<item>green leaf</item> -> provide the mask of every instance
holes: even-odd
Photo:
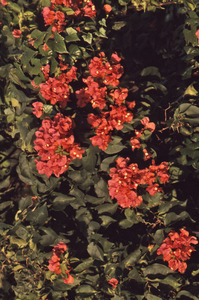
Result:
[[[78,266],[74,268],[74,272],[77,273],[75,272],[79,273],[88,269],[93,265],[93,258],[89,257],[88,259],[84,259],[84,261],[78,265]]]
[[[89,295],[95,294],[97,292],[93,287],[89,285],[84,284],[82,285],[81,286],[77,288],[77,294],[84,294],[88,296]]]
[[[135,213],[133,209],[125,209],[125,215],[128,221],[130,221],[132,225],[136,224],[143,221],[142,217],[140,216],[136,213]]]
[[[159,297],[152,294],[146,293],[145,294],[145,298],[148,300],[161,300],[163,299]]]
[[[24,89],[26,89],[26,86],[17,75],[16,73],[16,69],[12,68],[9,73],[9,79],[14,83],[18,85]]]
[[[195,34],[196,33],[191,30],[185,28],[183,31],[186,43],[186,45],[192,44],[190,45],[195,46],[197,46],[198,43],[197,38]]]
[[[58,238],[58,236],[55,232],[55,231],[50,228],[48,228],[42,227],[42,232],[43,230],[44,234],[40,236],[39,241],[40,244],[45,247],[55,244],[55,242]]]
[[[127,219],[125,219],[119,222],[119,226],[123,229],[126,229],[131,227],[135,224],[133,223],[129,220]]]
[[[110,168],[110,164],[114,162],[117,156],[118,155],[113,155],[115,156],[110,156],[104,159],[101,164],[100,167],[101,170],[103,171],[108,172]]]
[[[107,227],[111,224],[117,221],[109,216],[103,215],[101,215],[100,218],[102,221],[102,222],[101,226],[106,227]]]
[[[198,92],[194,87],[192,83],[191,86],[190,84],[186,90],[185,89],[184,96],[186,95],[197,96]]]
[[[27,154],[21,153],[19,157],[19,165],[17,167],[17,172],[19,177],[22,181],[23,182],[29,185],[32,185],[33,183],[33,176],[31,172],[31,167],[26,155]]]
[[[19,245],[17,246],[20,248],[24,248],[27,244],[27,242],[22,239],[17,238],[13,236],[10,236],[9,240],[10,238],[10,243],[13,244]]]
[[[49,39],[47,42],[48,47],[53,51],[60,53],[68,53],[68,51],[67,51],[64,39],[56,30],[54,33],[54,39]]]
[[[94,185],[95,191],[98,197],[103,197],[108,195],[108,187],[106,182],[101,177],[100,180]]]
[[[69,47],[69,51],[68,51],[71,56],[75,59],[80,58],[82,56],[80,48],[76,45],[75,44],[71,44]]]
[[[5,65],[0,67],[0,77],[2,78],[6,78],[7,77],[9,73],[11,68],[12,68],[12,64],[7,64]]]
[[[37,54],[37,51],[33,50],[29,48],[24,45],[23,46],[22,51],[23,49],[23,54],[21,60],[22,65],[23,63],[23,67],[24,69],[28,67],[27,66],[32,58]]]
[[[163,194],[159,192],[157,193],[153,196],[152,196],[148,193],[143,196],[143,199],[147,201],[148,202],[147,206],[150,208],[156,207],[156,206],[160,205],[161,201],[163,197]]]
[[[166,276],[164,279],[161,279],[161,282],[163,284],[172,286],[176,291],[179,290],[182,284],[179,281],[179,279],[171,275]],[[158,278],[157,277],[157,281],[158,283],[160,279]]]
[[[188,212],[184,211],[182,211],[179,215],[173,212],[171,212],[167,214],[166,215],[164,219],[164,223],[166,227],[167,226],[171,224],[175,223],[179,221],[184,221],[186,219],[190,219],[190,214],[189,216]]]
[[[193,295],[191,292],[184,290],[182,290],[176,295],[176,299],[183,299],[183,296],[189,299],[198,300],[198,297]]]
[[[73,203],[76,199],[75,197],[67,195],[61,194],[60,195],[56,197],[53,201],[53,209],[57,211],[63,211],[66,207],[66,206],[71,204],[72,201]]]
[[[90,33],[85,34],[87,35],[82,35],[83,40],[89,44],[93,43],[92,42],[92,37],[93,39],[92,33],[88,32]]]
[[[21,265],[17,265],[13,267],[13,271],[16,272],[19,270],[23,269],[25,267]]]
[[[142,255],[141,249],[139,248],[137,249],[133,252],[127,256],[127,257],[123,262],[125,266],[125,268],[129,268],[127,267],[132,266],[137,262],[138,262],[138,261]]]
[[[9,9],[13,10],[14,12],[19,13],[21,12],[21,7],[17,4],[11,1],[11,2],[8,3]]]
[[[12,201],[6,201],[2,203],[0,203],[0,212],[4,210],[9,207],[11,208],[13,205]]]
[[[48,216],[48,212],[47,208],[46,203],[41,206],[37,208],[33,211],[28,214],[27,219],[29,221],[32,223],[33,223],[37,225],[44,225],[44,224],[47,220]]]
[[[101,197],[97,198],[98,197],[91,196],[87,194],[84,199],[84,201],[86,201],[92,204],[93,205],[97,205],[101,204],[105,202],[105,197]]]
[[[93,242],[92,242],[88,245],[87,250],[90,256],[94,258],[95,259],[102,261],[104,261],[104,255],[102,249],[97,245]]]
[[[156,245],[160,245],[162,242],[164,238],[164,230],[162,229],[158,229],[155,233],[153,237],[154,241]]]
[[[68,42],[73,42],[78,41],[80,40],[77,34],[77,31],[71,27],[67,27],[69,28],[66,28],[66,31],[68,35],[65,37],[65,41]]]
[[[118,144],[113,144],[112,142],[108,144],[108,148],[104,151],[106,154],[111,154],[109,155],[121,152],[124,148],[125,148],[127,147],[121,144],[122,143]]]
[[[128,24],[124,21],[117,21],[117,23],[116,21],[112,27],[112,29],[117,31],[121,29],[127,25]]]
[[[161,78],[161,75],[158,68],[157,67],[149,66],[151,67],[144,68],[141,73],[141,76],[145,77],[146,76],[155,76],[159,78]]]
[[[138,282],[143,282],[143,279],[140,275],[135,267],[133,267],[133,269],[129,272],[128,277],[128,278],[136,280]]]
[[[19,226],[16,230],[15,232],[18,237],[24,240],[27,240],[29,236],[29,232],[28,231],[23,225],[19,225]]]
[[[36,49],[41,45],[43,45],[45,36],[46,34],[46,32],[42,32],[37,29],[33,30],[31,33],[31,37],[36,40],[34,42],[34,46]]]
[[[193,11],[194,11],[196,7],[196,2],[195,4],[194,0],[183,0],[185,6],[186,6],[192,10]]]
[[[118,204],[117,203],[113,204],[110,204],[107,203],[100,205],[94,208],[98,211],[98,215],[99,214],[107,213],[113,215],[116,211],[118,207]]]
[[[94,147],[91,145],[86,151],[86,157],[85,155],[82,159],[82,164],[84,169],[88,171],[93,172],[95,169],[97,159],[96,152],[96,147]]]
[[[156,263],[153,264],[149,266],[144,269],[143,268],[143,272],[144,276],[160,274],[163,275],[167,275],[171,273],[173,273],[173,271],[171,269],[164,265]]]

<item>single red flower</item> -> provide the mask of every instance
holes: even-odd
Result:
[[[1,4],[4,6],[8,5],[7,4],[7,0],[1,0]]]
[[[113,289],[115,289],[116,288],[118,284],[118,280],[114,278],[111,278],[108,283],[112,285]]]
[[[64,283],[67,284],[73,284],[74,280],[74,278],[70,275],[70,271],[67,271],[66,269],[65,273],[67,274],[67,278],[62,278],[64,279]]]
[[[104,8],[105,12],[110,13],[112,11],[112,7],[110,5],[106,4],[103,6],[103,10]]]
[[[198,29],[195,34],[198,40],[198,44],[199,42],[199,29]]]
[[[43,47],[42,47],[45,52],[49,51],[50,50],[46,43],[44,43]]]
[[[14,29],[12,33],[12,35],[16,38],[20,38],[22,32],[20,31],[22,30]]]
[[[42,110],[43,106],[43,103],[39,102],[35,102],[31,105],[34,107],[33,110],[33,114],[36,115],[37,118],[40,118],[41,117],[43,113],[43,108]]]

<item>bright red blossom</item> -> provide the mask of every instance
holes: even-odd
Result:
[[[198,44],[199,42],[199,29],[198,29],[195,34],[198,40]]]
[[[41,102],[35,102],[32,104],[33,108],[33,114],[36,115],[37,118],[40,118],[41,117],[43,113],[43,108],[42,110],[43,106],[43,103]]]
[[[106,4],[103,6],[103,7],[106,13],[107,12],[108,13],[112,11],[112,7],[110,5]]]
[[[7,0],[1,0],[1,4],[4,6],[8,5],[7,4]]]
[[[114,91],[111,91],[109,95],[110,95],[116,105],[120,105],[125,103],[124,102],[128,95],[128,89],[126,88],[117,88],[119,89],[115,89]]]
[[[84,0],[86,1],[78,0],[52,0],[51,2],[51,6],[49,7],[44,7],[43,11],[42,12],[44,19],[45,25],[48,26],[52,25],[52,32],[58,31],[59,33],[63,31],[66,25],[66,21],[67,19],[79,16],[84,16],[92,18],[96,16],[96,10],[95,6],[91,0]],[[71,8],[74,12],[74,15],[69,16],[60,10],[58,10],[63,8],[67,7]],[[6,0],[1,0],[4,1]]]
[[[53,253],[51,259],[49,260],[49,264],[48,269],[58,275],[62,273],[60,266],[61,256],[66,250],[67,252],[67,247],[63,242],[59,242],[53,249]],[[67,278],[63,277],[64,281],[64,283],[68,284],[72,284],[74,282],[74,278],[69,274],[70,272],[70,268],[71,267],[67,266],[68,271],[67,269],[65,272],[67,274]]]
[[[70,101],[69,97],[70,93],[70,89],[69,84],[72,80],[76,79],[76,72],[77,68],[73,67],[66,73],[61,73],[59,76],[55,77],[50,77],[49,75],[50,67],[51,66],[47,65],[42,67],[42,71],[43,71],[46,82],[40,84],[40,91],[41,95],[45,98],[46,101],[51,101],[49,102],[53,105],[58,102],[62,108],[66,107],[67,103]],[[65,66],[68,67],[68,65]]]
[[[119,83],[119,79],[123,73],[123,67],[119,63],[121,59],[116,53],[113,53],[109,62],[104,52],[100,52],[98,57],[91,59],[89,66],[89,70],[90,76],[82,80],[87,86],[76,92],[77,106],[83,108],[90,102],[93,108],[99,108],[101,111],[99,115],[89,114],[88,117],[88,122],[95,130],[96,135],[90,138],[91,141],[94,146],[98,146],[102,151],[106,150],[111,139],[111,134],[114,129],[121,130],[124,123],[130,123],[133,118],[133,114],[126,109],[125,101],[128,95],[128,89],[119,87],[114,89]],[[112,86],[108,96],[109,85]]]
[[[115,289],[116,288],[118,284],[118,280],[114,278],[111,278],[108,283],[111,285],[112,285],[113,289]]]
[[[189,232],[188,232],[184,228],[180,229],[180,234],[176,232],[170,232],[168,237],[163,241],[163,243],[157,251],[158,256],[159,255],[163,255],[163,259],[164,261],[168,261],[169,268],[174,271],[178,270],[180,273],[184,273],[187,267],[186,260],[190,259],[191,253],[196,250],[195,249],[191,244],[195,244],[194,245],[198,244],[197,238],[193,236],[189,236]]]
[[[65,273],[67,274],[67,278],[63,277],[65,285],[66,284],[73,284],[74,280],[74,278],[70,275],[70,271],[67,271],[66,269]]]
[[[142,197],[138,195],[138,189],[137,191],[139,185],[149,185],[146,189],[150,195],[154,195],[158,192],[162,191],[162,190],[156,180],[164,174],[168,176],[167,181],[169,177],[167,173],[168,168],[165,168],[164,171],[162,169],[162,173],[158,173],[158,170],[161,169],[161,164],[160,166],[156,166],[153,164],[154,169],[147,168],[140,170],[137,164],[132,164],[128,165],[130,159],[121,157],[116,160],[116,168],[110,168],[110,176],[112,179],[108,181],[109,189],[109,193],[112,199],[116,199],[119,205],[124,208],[131,207],[135,207],[141,205],[142,201]]]
[[[46,174],[47,177],[50,177],[53,172],[57,178],[64,172],[68,169],[68,166],[72,159],[78,158],[81,159],[84,152],[84,150],[80,148],[78,144],[74,142],[74,136],[72,132],[74,125],[71,119],[58,113],[53,120],[47,117],[42,121],[42,125],[36,133],[35,132],[36,138],[34,142],[35,146],[34,147],[41,159],[36,159],[37,169],[40,174]]]
[[[20,37],[22,32],[20,31],[22,30],[14,29],[12,33],[12,34],[15,38],[19,38]]]
[[[146,129],[152,132],[155,130],[155,124],[153,122],[149,122],[149,118],[147,117],[143,118],[141,121],[142,125],[144,125],[144,129]]]

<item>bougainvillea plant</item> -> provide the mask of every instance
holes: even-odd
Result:
[[[198,150],[199,132],[198,81],[199,33],[199,6],[195,0],[158,1],[134,0],[103,1],[93,0],[58,0],[22,1],[0,0],[0,99],[1,121],[0,142],[1,146],[0,159],[1,174],[0,191],[1,200],[0,205],[0,293],[3,298],[22,300],[103,299],[134,299],[139,300],[198,299],[198,225],[196,221],[199,213],[197,195],[199,175],[199,155]]]

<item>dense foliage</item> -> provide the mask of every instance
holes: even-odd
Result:
[[[1,174],[0,193],[1,197],[0,210],[0,299],[44,300],[71,299],[136,299],[140,300],[199,299],[198,226],[197,221],[199,210],[198,199],[199,165],[199,3],[195,0],[158,1],[136,0],[50,0],[0,0],[0,97],[1,123],[0,142],[1,146],[0,159]]]

